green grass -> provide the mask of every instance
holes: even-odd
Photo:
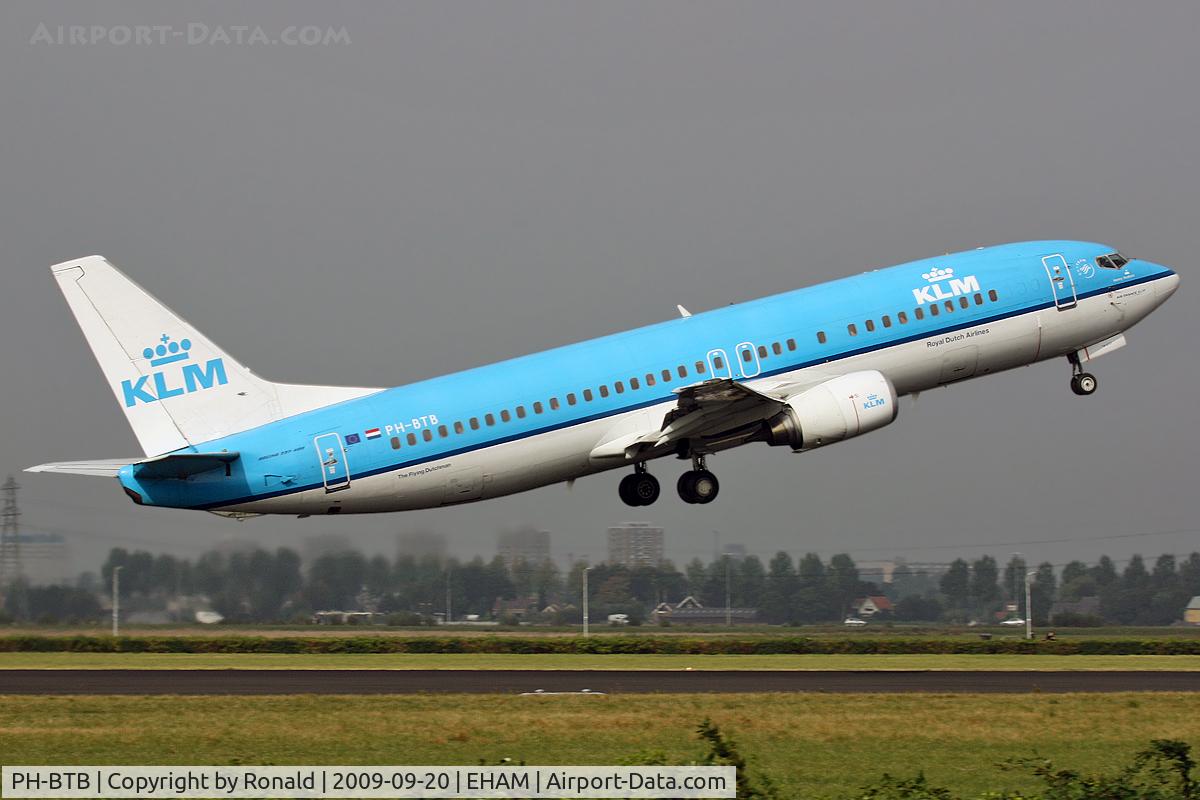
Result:
[[[995,768],[1004,759],[1037,753],[1073,769],[1110,772],[1154,738],[1176,738],[1200,745],[1200,696],[1193,694],[1129,694],[1101,695],[855,695],[783,694],[569,697],[475,696],[103,697],[0,697],[0,749],[6,764],[467,764],[511,758],[534,764],[608,764],[644,761],[646,753],[660,753],[674,762],[694,760],[704,752],[693,730],[707,716],[733,736],[752,764],[781,784],[787,797],[841,797],[886,772],[907,776],[923,770],[932,782],[963,792],[1032,787],[1029,778]]]
[[[644,655],[611,654],[599,655],[551,654],[267,654],[257,653],[227,654],[16,652],[0,654],[0,669],[462,669],[743,670],[1200,670],[1200,656],[1167,656],[1147,655],[1113,656],[1073,655],[1069,656],[996,654],[982,655]]]

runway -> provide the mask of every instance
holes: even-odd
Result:
[[[128,670],[83,669],[43,670],[0,670],[0,695],[227,695],[484,693],[515,694],[532,692],[657,693],[744,693],[767,692],[877,693],[978,693],[1175,691],[1200,692],[1200,672],[1131,671],[715,671],[531,670]]]

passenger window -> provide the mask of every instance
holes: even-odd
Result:
[[[696,373],[701,375],[706,372],[706,364],[702,361],[695,362],[695,367]]]
[[[919,321],[924,319],[924,313],[922,308],[919,307],[914,310],[915,319]]]
[[[764,359],[768,357],[768,352],[766,347],[762,345],[758,345],[758,352],[760,359]]]
[[[901,324],[907,324],[908,320],[907,313],[903,311],[897,313],[898,322]]]
[[[965,296],[960,296],[959,300],[959,304],[962,309],[967,309],[970,304],[969,298]]]
[[[817,334],[817,339],[820,344],[825,344],[827,341],[827,337],[824,331],[818,331]]]
[[[533,409],[535,414],[542,414],[544,410],[543,404],[539,401],[535,401],[533,404]]]
[[[485,422],[487,426],[495,426],[495,416],[491,413],[487,413],[485,416]]]
[[[796,351],[796,343],[794,339],[789,338],[786,343],[789,351]]]
[[[472,417],[469,421],[470,428],[473,430],[479,430],[480,424],[478,418]]]
[[[577,399],[575,393],[568,393],[566,396],[567,401],[570,406],[573,406],[577,404]]]
[[[502,421],[506,423],[511,421],[512,417],[510,411],[505,409],[500,412],[500,417]]]
[[[685,366],[681,365],[677,367],[677,371],[680,378],[686,378],[688,374]]]
[[[465,431],[465,427],[462,421],[456,421],[454,424],[454,430],[456,434],[463,434]]]
[[[866,330],[869,332],[874,332],[875,329],[875,325],[873,320],[868,319],[865,323]]]
[[[935,317],[939,315],[939,306],[935,303],[929,306],[929,310],[930,316]]]
[[[560,406],[559,401],[557,397],[552,397],[549,401],[550,408],[555,411],[559,410]]]
[[[952,301],[948,300],[945,303],[945,307],[947,312],[954,312],[954,305]]]
[[[982,305],[984,301],[983,302],[983,297],[981,293],[976,293],[974,296],[974,301],[976,305]]]
[[[392,437],[390,440],[391,448],[398,450],[401,446],[401,442],[399,437]]]
[[[782,355],[782,345],[778,342],[774,342],[772,345],[772,352],[776,355]]]
[[[602,398],[607,398],[609,395],[609,390],[607,385],[600,385],[599,389],[599,393]]]
[[[617,380],[614,384],[614,388],[617,393],[620,394],[624,393],[625,388],[623,382]]]
[[[890,328],[892,324],[890,317],[887,315],[883,315],[881,319],[882,324],[884,328]]]
[[[523,419],[527,416],[526,411],[523,405],[518,405],[515,410],[516,410],[516,414],[519,419]]]
[[[724,361],[722,357],[718,355],[713,358],[714,369],[720,370],[724,368]]]
[[[406,438],[409,446],[415,446],[417,443],[417,436],[413,433],[408,433]]]
[[[449,434],[448,428],[444,425],[440,425],[438,429],[438,435],[442,438],[448,438]]]
[[[647,386],[654,386],[656,381],[655,380],[655,376],[651,373],[646,373],[645,379]]]
[[[585,401],[590,402],[594,399],[593,391],[589,388],[584,390],[583,391],[583,397]]]
[[[669,382],[672,380],[672,376],[670,370],[664,369],[661,373],[663,382]]]
[[[433,440],[433,435],[431,429],[425,428],[422,432],[422,437],[425,442],[429,442]]]
[[[741,350],[741,355],[744,362],[750,362],[753,357],[752,351],[748,348]]]
[[[635,377],[632,377],[629,382],[631,390],[637,391],[640,387],[639,379]]]
[[[988,297],[990,301],[995,302],[998,300],[998,296],[996,290],[992,289],[988,291]]]
[[[853,336],[857,336],[857,331],[855,323],[850,323],[847,328],[849,335]]]

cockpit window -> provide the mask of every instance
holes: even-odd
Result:
[[[1110,254],[1097,257],[1096,262],[1101,268],[1110,269],[1121,269],[1128,263],[1128,259],[1118,253],[1112,253]]]

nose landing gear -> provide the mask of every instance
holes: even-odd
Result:
[[[660,494],[660,483],[654,476],[647,472],[644,461],[635,465],[635,473],[624,477],[619,484],[619,496],[624,503],[630,506],[647,506],[653,504],[658,498]]]
[[[1093,394],[1097,388],[1097,378],[1091,373],[1084,372],[1078,357],[1073,353],[1067,357],[1071,364],[1073,373],[1070,383],[1071,389],[1076,395],[1085,396]]]
[[[706,504],[715,500],[719,491],[719,483],[715,475],[706,469],[704,456],[693,456],[693,470],[682,473],[677,484],[677,490],[681,499],[685,502],[691,504]]]

